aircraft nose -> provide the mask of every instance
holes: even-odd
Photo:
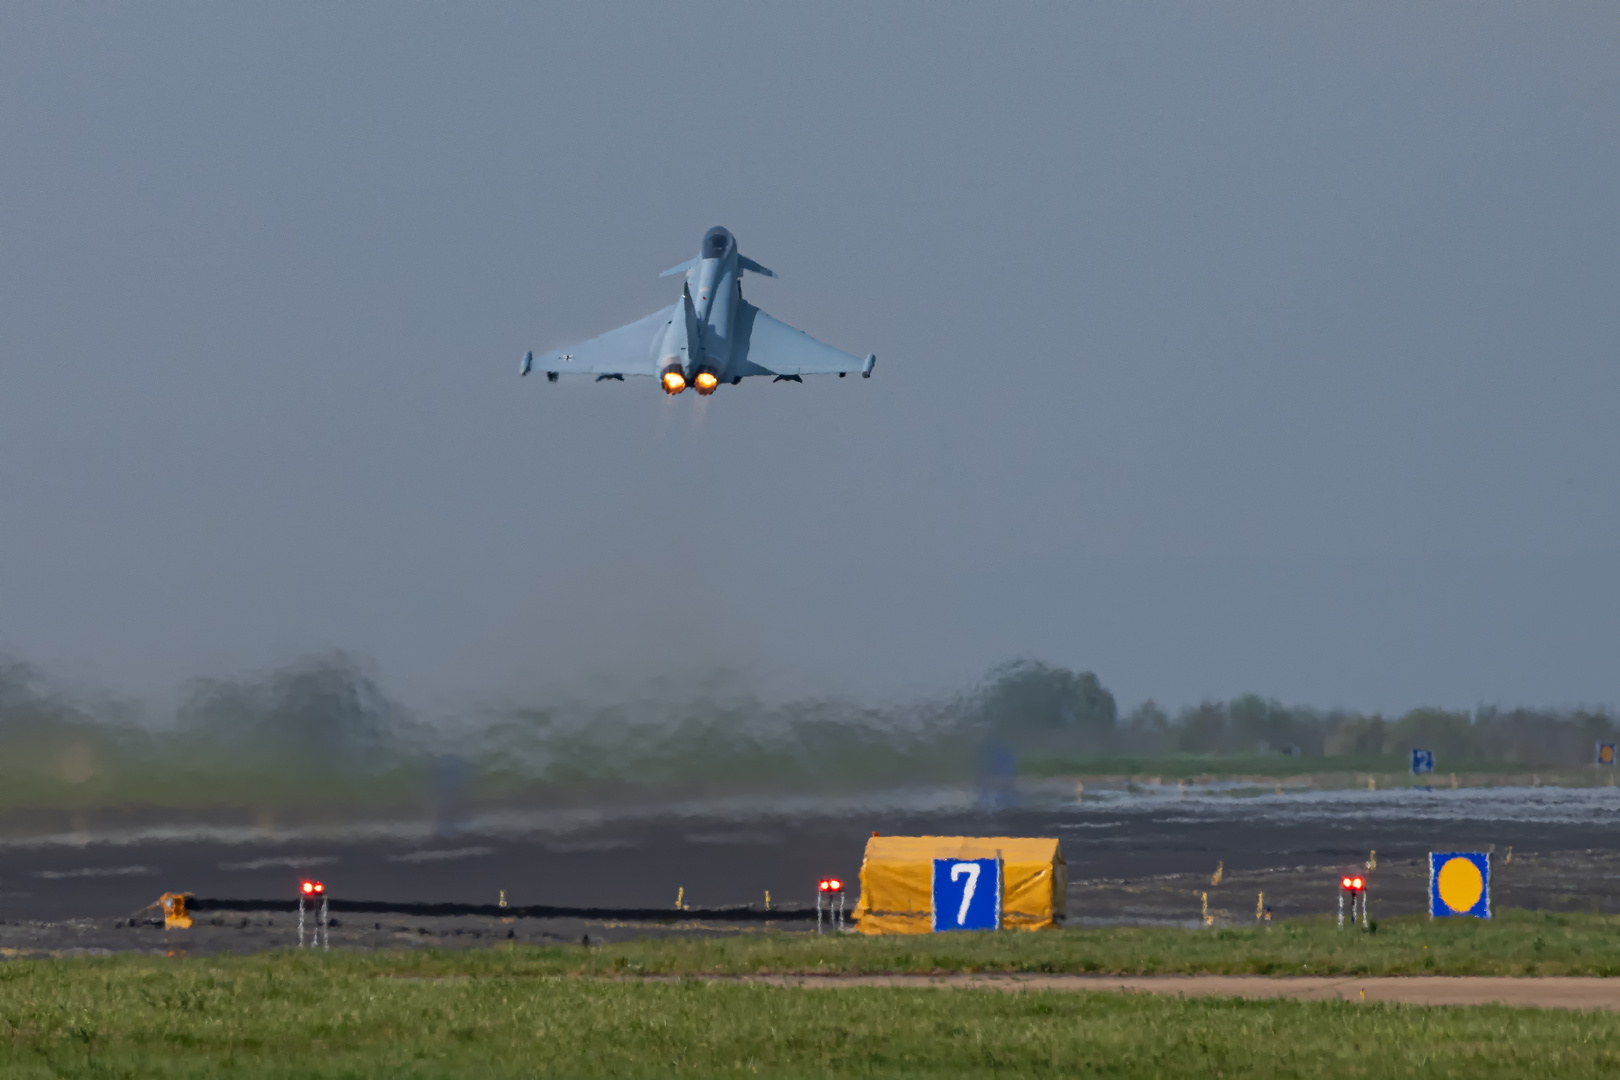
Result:
[[[732,244],[732,237],[728,230],[720,226],[715,226],[705,234],[702,244],[702,259],[715,259],[724,257]]]

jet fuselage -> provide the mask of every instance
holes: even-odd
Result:
[[[540,361],[549,383],[566,373],[593,374],[597,380],[623,381],[626,376],[654,376],[669,395],[681,394],[689,387],[706,396],[722,384],[736,384],[749,377],[766,376],[777,382],[800,383],[804,374],[870,375],[876,358],[869,353],[864,359],[837,349],[775,319],[743,299],[740,282],[745,271],[775,278],[774,272],[740,253],[734,236],[718,225],[703,236],[698,256],[669,269],[659,276],[684,275],[681,300],[640,320],[564,350],[554,351]],[[521,370],[525,375],[535,367],[535,354],[526,352]]]
[[[735,316],[741,299],[737,244],[728,230],[717,226],[704,235],[699,255],[687,270],[686,301],[690,312],[686,319],[672,321],[662,357],[660,377],[665,391],[675,395],[691,385],[701,396],[711,393],[721,382],[733,380],[730,364]]]

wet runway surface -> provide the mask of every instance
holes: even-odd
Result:
[[[1214,787],[1183,794],[1174,787],[1100,789],[1093,783],[1077,803],[1069,786],[1044,785],[1025,792],[1023,807],[989,811],[969,791],[900,792],[869,800],[692,803],[614,813],[504,812],[447,824],[407,821],[258,830],[210,827],[206,822],[109,832],[70,832],[0,840],[0,923],[85,919],[108,925],[145,907],[167,890],[218,898],[291,898],[301,876],[320,877],[334,896],[369,900],[494,903],[504,890],[509,903],[612,907],[713,906],[762,903],[768,890],[775,905],[813,903],[817,878],[835,875],[856,886],[864,843],[874,830],[888,834],[1058,836],[1069,864],[1069,923],[1200,922],[1207,908],[1221,922],[1252,920],[1262,891],[1278,919],[1332,911],[1338,871],[1378,863],[1368,874],[1373,917],[1424,911],[1430,850],[1493,851],[1495,905],[1620,912],[1620,789],[1501,788],[1454,791],[1304,791],[1279,794]]]

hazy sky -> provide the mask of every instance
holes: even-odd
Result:
[[[277,4],[5,4],[0,22],[0,648],[71,680],[139,694],[339,648],[373,660],[385,685],[412,700],[445,702],[611,679],[725,671],[774,692],[914,693],[961,687],[1015,655],[1093,670],[1124,700],[1179,704],[1250,691],[1323,706],[1620,703],[1620,7],[1602,4],[1190,5]],[[678,297],[679,281],[656,278],[718,223],[781,278],[744,282],[751,301],[828,342],[879,359],[874,378],[745,385],[669,401],[648,381],[595,385],[518,378],[522,351],[565,345],[644,315]]]

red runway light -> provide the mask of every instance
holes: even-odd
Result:
[[[818,889],[823,892],[829,892],[842,891],[843,887],[843,883],[837,879],[823,879],[818,882]]]
[[[315,882],[313,885],[313,889],[314,893],[319,894],[324,893],[324,885],[320,882]]]
[[[1357,877],[1352,879],[1351,886],[1353,890],[1361,890],[1364,885],[1363,878]]]
[[[301,885],[302,892],[307,895],[312,893],[314,890],[314,884],[309,881],[304,881]]]
[[[1352,886],[1351,879],[1348,877],[1344,877],[1341,881],[1342,888],[1349,890]]]

